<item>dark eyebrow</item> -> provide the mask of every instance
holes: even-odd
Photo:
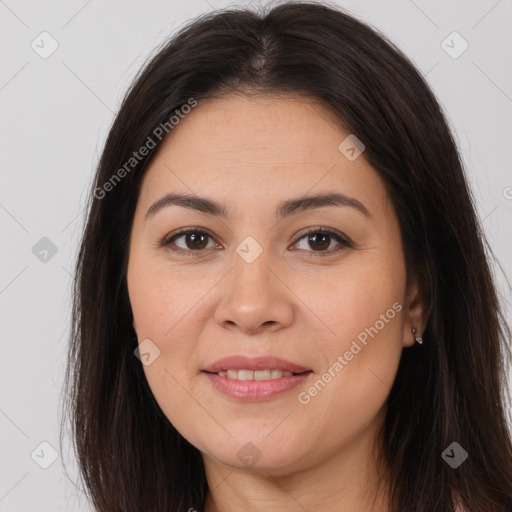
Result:
[[[374,218],[365,206],[358,200],[340,193],[326,193],[324,194],[308,195],[284,201],[277,206],[276,213],[277,220],[280,220],[285,217],[301,211],[311,210],[316,208],[330,206],[346,206],[354,208],[369,218]],[[218,216],[227,217],[225,206],[213,200],[203,197],[191,195],[175,193],[170,193],[153,203],[147,211],[145,217],[147,218],[154,215],[164,208],[174,205],[195,210],[212,215]]]

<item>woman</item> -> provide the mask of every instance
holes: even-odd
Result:
[[[512,449],[504,403],[507,394],[504,366],[510,332],[502,316],[484,249],[484,238],[454,140],[435,97],[412,63],[385,37],[338,8],[316,3],[283,3],[261,15],[242,9],[205,15],[181,30],[144,68],[128,92],[111,129],[98,167],[76,270],[73,328],[68,367],[68,402],[79,465],[90,499],[98,511],[196,511],[272,510],[413,512],[512,511]]]

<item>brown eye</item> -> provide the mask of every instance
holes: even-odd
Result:
[[[195,229],[189,229],[177,233],[163,241],[160,245],[168,247],[172,251],[184,253],[198,252],[216,245],[208,246],[209,239],[213,240],[211,236],[204,231]],[[176,242],[182,240],[178,243]]]
[[[209,236],[208,234],[197,232],[193,233],[188,233],[180,236],[184,237],[185,243],[188,249],[195,250],[206,248]]]
[[[308,242],[313,249],[315,250],[328,249],[331,241],[331,235],[317,233],[317,234],[308,235]]]
[[[316,228],[302,235],[296,244],[297,248],[309,252],[317,252],[319,256],[327,255],[335,253],[341,250],[345,247],[353,247],[353,244],[347,240],[338,233],[330,230]],[[305,243],[301,242],[305,239]],[[303,243],[302,247],[299,246]]]

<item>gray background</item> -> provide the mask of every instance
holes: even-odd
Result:
[[[0,232],[2,243],[0,274],[1,354],[0,369],[0,512],[91,511],[81,492],[63,474],[63,460],[73,479],[77,470],[71,449],[52,455],[52,448],[58,452],[60,401],[69,326],[71,276],[83,219],[84,200],[107,132],[127,86],[153,49],[187,20],[209,10],[236,4],[213,0],[167,1],[134,2],[0,0],[0,38],[2,51],[0,73]],[[505,277],[512,275],[512,175],[510,166],[512,111],[512,0],[453,1],[399,0],[388,1],[366,0],[339,3],[389,36],[418,66],[439,98],[458,140],[488,240],[503,270],[495,265],[503,302],[510,318],[510,290]],[[46,59],[39,54],[52,48],[49,36],[39,36],[46,30],[58,44],[57,50]],[[470,46],[457,59],[452,56],[463,48],[463,41],[448,35],[456,30]]]

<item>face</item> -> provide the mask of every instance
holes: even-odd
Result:
[[[398,220],[381,177],[354,148],[332,114],[315,101],[303,98],[229,97],[203,100],[175,126],[148,169],[141,187],[131,235],[127,281],[135,331],[148,356],[143,368],[153,394],[170,423],[208,459],[238,467],[264,468],[277,474],[307,468],[346,450],[377,430],[382,423],[386,400],[394,379],[402,349],[414,343],[411,327],[419,327],[414,288],[405,289],[405,264]],[[176,200],[177,195],[193,196],[188,200]],[[230,355],[234,359],[215,364]]]

